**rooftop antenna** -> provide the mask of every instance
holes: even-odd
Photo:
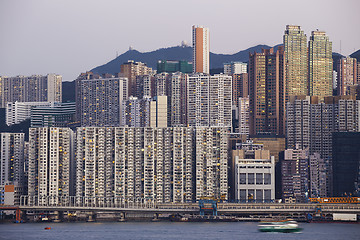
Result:
[[[341,43],[341,39],[340,42],[340,54],[342,54]]]

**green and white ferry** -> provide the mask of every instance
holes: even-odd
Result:
[[[264,232],[278,232],[287,233],[298,232],[302,230],[302,228],[299,228],[299,226],[296,221],[292,220],[284,220],[286,221],[268,222],[262,222],[258,225],[259,229],[259,231]]]

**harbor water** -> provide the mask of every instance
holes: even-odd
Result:
[[[61,239],[73,239],[77,240],[88,239],[119,239],[123,240],[128,239],[152,239],[156,240],[169,239],[244,239],[265,239],[269,240],[274,239],[307,239],[318,240],[341,239],[360,239],[360,224],[352,223],[300,223],[300,227],[304,229],[298,233],[263,233],[258,231],[258,223],[254,222],[206,223],[157,222],[101,222],[85,223],[78,222],[74,223],[32,223],[14,224],[8,223],[0,224],[0,239],[20,239],[35,240],[50,239],[54,240]],[[50,230],[46,230],[45,227],[50,227]]]

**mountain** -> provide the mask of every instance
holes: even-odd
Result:
[[[150,68],[157,69],[157,60],[181,60],[192,61],[192,47],[184,46],[178,46],[172,47],[159,49],[154,51],[142,53],[136,50],[129,50],[111,61],[103,65],[94,68],[91,71],[98,74],[111,73],[112,74],[120,72],[120,65],[130,60],[138,61],[146,63]],[[270,46],[264,45],[258,45],[238,52],[234,54],[222,54],[210,53],[210,69],[216,69],[223,68],[223,63],[234,61],[248,62],[249,52],[261,52],[261,48],[270,48]],[[276,50],[279,45],[277,45],[273,48]]]
[[[131,49],[109,62],[103,65],[94,68],[89,71],[100,74],[109,73],[114,74],[120,72],[120,65],[130,60],[138,61],[146,63],[150,68],[157,69],[157,60],[181,60],[192,61],[192,47],[186,46],[175,46],[177,47],[162,48],[154,51],[148,52],[143,53],[136,50]],[[234,61],[248,62],[249,56],[249,52],[261,52],[262,49],[271,48],[267,45],[258,45],[238,52],[234,54],[218,54],[210,52],[210,67],[211,73],[215,73],[222,72],[223,63]],[[335,70],[337,61],[344,55],[333,52],[332,57],[333,55],[334,69]],[[358,58],[358,62],[360,59],[360,49],[349,56]],[[281,44],[277,44],[279,45],[274,46],[275,52]]]

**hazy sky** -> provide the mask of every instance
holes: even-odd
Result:
[[[183,39],[191,45],[191,25],[202,25],[210,28],[210,51],[217,53],[234,53],[257,44],[266,44],[271,46],[281,43],[286,24],[300,25],[309,38],[312,30],[325,30],[333,43],[333,51],[340,52],[340,40],[342,54],[347,55],[360,48],[360,0],[222,0],[98,0],[0,0],[0,75],[10,76],[55,73],[63,75],[63,80],[74,80],[80,73],[112,60],[116,55],[116,51],[120,54],[128,50],[129,46],[143,52],[151,51],[160,48],[179,45]]]

